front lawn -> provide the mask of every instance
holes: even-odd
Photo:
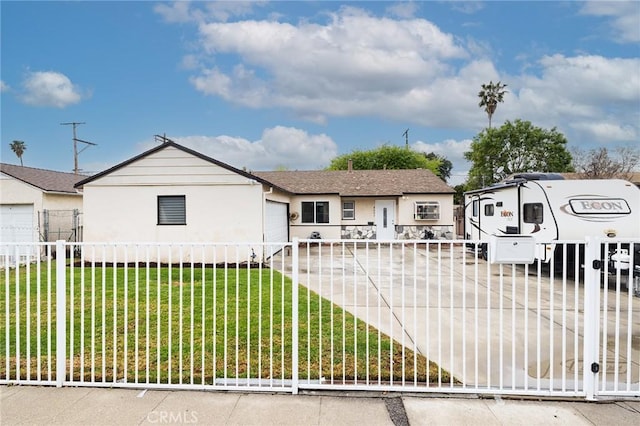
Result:
[[[233,381],[237,379],[284,380],[292,378],[292,284],[290,279],[273,270],[265,268],[215,268],[210,266],[146,268],[90,266],[67,268],[67,281],[74,284],[67,288],[67,356],[73,360],[70,373],[74,380],[212,384],[221,380]],[[451,378],[434,364],[405,348],[327,300],[299,286],[299,376],[301,380],[332,380],[342,382],[366,380],[383,383],[405,379],[410,382],[450,382]],[[47,379],[55,363],[56,332],[55,277],[49,282],[55,271],[49,271],[43,263],[39,273],[36,266],[2,271],[3,283],[0,288],[0,379],[16,380],[18,374],[17,357],[20,361],[20,378]],[[49,315],[53,326],[46,327]]]

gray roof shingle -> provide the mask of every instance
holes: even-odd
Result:
[[[342,196],[400,196],[404,194],[441,193],[455,193],[453,189],[429,170],[421,169],[412,169],[408,170],[364,170],[342,171],[281,171],[253,172],[253,174],[294,194],[338,194]]]
[[[38,188],[46,192],[52,192],[76,194],[79,192],[73,187],[79,181],[88,177],[84,175],[34,168],[0,163],[0,172]]]

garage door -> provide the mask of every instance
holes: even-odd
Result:
[[[288,204],[271,201],[267,201],[265,209],[265,229],[264,240],[266,243],[283,242],[288,242],[289,238]],[[282,247],[273,247],[272,249],[268,249],[266,253],[267,257],[268,257],[281,250]]]
[[[13,242],[36,242],[37,234],[34,226],[33,205],[6,205],[0,205],[0,242],[6,243]],[[7,254],[11,256],[15,253],[15,248],[0,245],[0,254],[3,255]]]

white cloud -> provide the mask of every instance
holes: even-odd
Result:
[[[202,3],[196,2],[195,7],[193,2],[180,0],[172,3],[159,3],[154,6],[154,11],[163,17],[166,22],[173,23],[202,22],[206,19],[224,22],[233,17],[238,16],[246,16],[252,13],[255,6],[265,5],[267,1],[214,1]],[[196,6],[203,4],[202,10]]]
[[[451,4],[452,9],[465,14],[474,14],[483,9],[484,7],[484,1],[452,1]]]
[[[389,99],[413,97],[415,88],[420,88],[452,72],[446,61],[464,58],[467,54],[464,48],[456,43],[452,35],[444,33],[431,23],[422,19],[397,20],[373,17],[356,8],[343,8],[338,12],[330,15],[330,20],[324,25],[302,21],[299,25],[269,21],[243,21],[227,23],[209,23],[200,25],[201,43],[205,55],[232,54],[241,57],[241,62],[230,69],[217,68],[205,69],[191,80],[196,88],[204,93],[219,96],[231,102],[253,107],[285,107],[293,110],[301,116],[344,116],[368,114],[386,114],[389,109],[385,104]]]
[[[310,135],[306,131],[289,127],[277,126],[272,128],[265,129],[260,140],[252,141],[242,138],[223,135],[219,136],[188,136],[171,138],[176,142],[237,168],[245,167],[249,170],[272,170],[282,167],[292,170],[310,170],[323,168],[329,165],[330,160],[337,156],[338,149],[334,141],[326,134]]]
[[[640,99],[640,59],[605,58],[601,56],[586,56],[566,57],[561,55],[545,56],[538,62],[541,67],[540,76],[532,75],[524,75],[516,78],[511,86],[512,96],[505,103],[513,114],[513,118],[524,117],[538,126],[549,127],[557,127],[564,133],[573,129],[574,144],[583,141],[627,142],[636,140],[640,132],[640,111],[637,104]],[[498,111],[506,109],[499,107]]]
[[[191,8],[191,2],[187,1],[176,1],[172,3],[159,3],[154,6],[154,11],[163,17],[166,22],[173,23],[183,23],[195,21],[199,21],[203,18],[202,14],[199,10]]]
[[[418,4],[414,1],[404,1],[395,3],[386,9],[388,13],[394,16],[401,18],[409,18],[414,17],[419,8],[418,9]]]
[[[327,123],[331,117],[372,117],[439,128],[454,128],[477,133],[487,125],[487,117],[478,107],[477,94],[481,84],[490,80],[508,83],[508,93],[492,119],[495,124],[519,118],[531,121],[534,125],[547,128],[556,127],[564,133],[572,132],[570,142],[601,140],[605,127],[611,142],[631,142],[640,134],[640,111],[637,106],[640,98],[640,59],[609,57],[589,54],[570,56],[558,54],[535,58],[532,53],[527,53],[527,66],[518,73],[507,74],[489,59],[487,40],[464,39],[443,31],[426,19],[378,17],[356,7],[341,7],[322,22],[307,20],[294,23],[271,20],[240,20],[233,22],[212,22],[209,17],[198,24],[200,52],[188,59],[188,64],[198,70],[190,79],[193,88],[207,95],[219,97],[231,103],[252,108],[281,108],[293,112],[300,118],[317,123]],[[585,5],[583,13],[623,18],[622,6],[603,3]],[[471,13],[483,4],[474,2]],[[203,67],[204,63],[215,63],[215,67]],[[637,20],[636,12],[627,14]]]
[[[640,7],[637,0],[632,0],[628,1],[591,1],[585,2],[580,13],[587,15],[610,17],[611,21],[609,23],[613,32],[614,39],[621,43],[635,43],[640,42]]]
[[[419,152],[430,153],[432,152],[445,158],[452,163],[451,177],[447,182],[452,186],[464,183],[471,165],[464,157],[464,153],[470,150],[472,141],[468,139],[458,141],[451,139],[435,143],[430,143],[419,141],[411,145],[412,149]]]
[[[20,97],[24,103],[34,106],[41,106],[61,108],[80,102],[82,98],[82,95],[79,88],[73,84],[69,78],[61,73],[50,71],[44,72],[29,72],[22,84],[24,91]]]

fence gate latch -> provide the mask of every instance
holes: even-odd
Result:
[[[593,269],[601,269],[603,265],[603,261],[601,260],[596,260],[598,259],[594,260],[593,261],[592,265]]]
[[[598,363],[595,362],[591,364],[591,369],[592,373],[598,373],[600,368]]]

